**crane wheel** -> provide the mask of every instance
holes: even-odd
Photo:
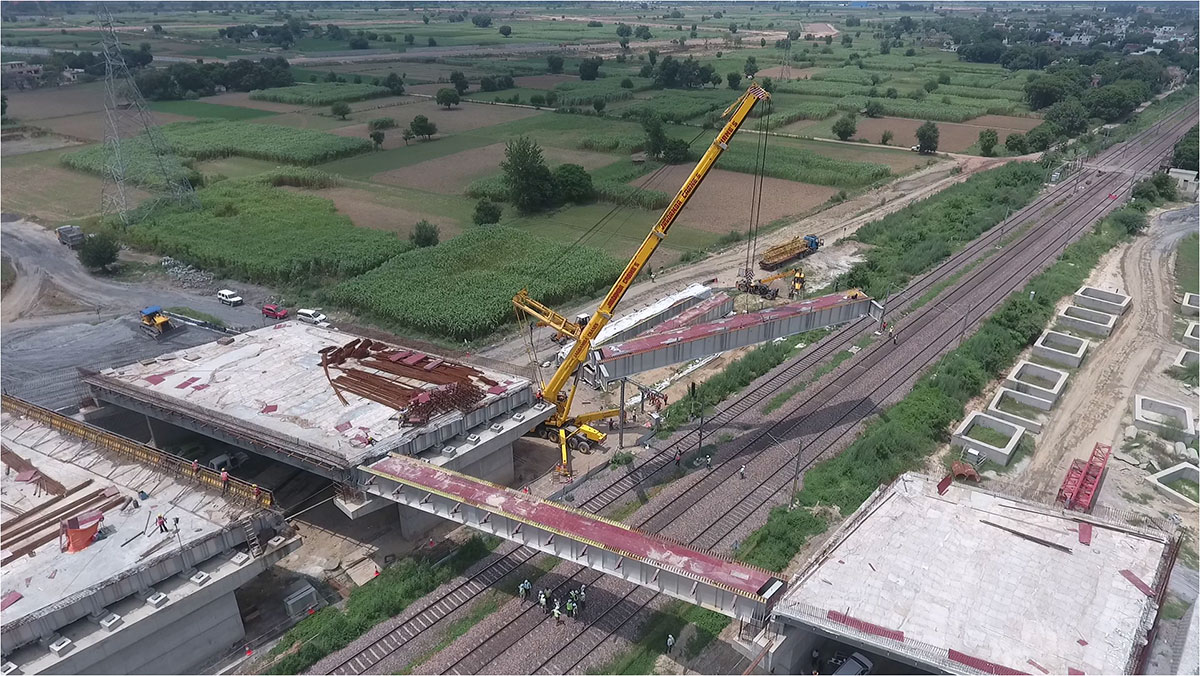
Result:
[[[577,450],[579,446],[579,441],[574,437],[570,437],[572,438],[568,438],[567,443],[568,448],[572,450]]]
[[[590,453],[590,444],[585,440],[583,441],[579,441],[577,450],[582,453]]]

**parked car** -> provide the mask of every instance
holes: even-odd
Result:
[[[854,652],[832,673],[836,676],[858,676],[870,673],[874,662],[860,652]]]
[[[277,319],[286,319],[288,316],[288,311],[287,309],[275,304],[267,304],[262,307],[262,314],[267,317]]]
[[[243,299],[235,292],[231,290],[225,289],[219,291],[217,295],[220,302],[231,306],[238,306],[243,304]]]
[[[248,454],[236,450],[232,455],[226,454],[222,454],[210,460],[207,464],[208,468],[214,471],[232,470],[239,467],[249,460]]]
[[[316,325],[327,323],[327,316],[317,310],[309,309],[298,309],[296,315],[296,316],[300,321]]]

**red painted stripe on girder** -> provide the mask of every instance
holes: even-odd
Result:
[[[1122,569],[1119,573],[1130,582],[1139,590],[1149,597],[1154,597],[1155,595],[1152,589],[1141,579],[1129,569]]]
[[[949,659],[971,667],[978,670],[986,673],[1002,675],[1026,675],[1029,673],[1021,671],[976,657],[953,649],[948,649],[948,655]]]
[[[848,615],[837,611],[829,610],[827,614],[828,619],[867,633],[892,639],[901,642],[905,640],[903,631],[891,629],[869,622]]]

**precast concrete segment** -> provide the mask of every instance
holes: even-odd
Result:
[[[1193,321],[1188,324],[1183,336],[1183,343],[1195,350],[1200,350],[1200,322]]]
[[[688,578],[695,584],[702,584],[734,593],[763,606],[769,604],[783,588],[781,581],[771,572],[698,550],[664,537],[648,534],[609,519],[538,499],[530,495],[404,457],[391,456],[361,468],[375,476],[411,488],[404,493],[420,497],[427,502],[434,495],[485,513],[473,523],[478,524],[489,514],[546,532],[546,540],[561,537],[615,556],[609,557],[607,568],[614,570],[625,559]],[[522,526],[518,525],[508,533],[495,533],[531,546],[541,545],[516,536]],[[393,497],[400,492],[380,490],[379,495]],[[434,512],[452,518],[453,508]],[[408,500],[404,503],[419,508],[422,502],[415,504]],[[464,514],[461,522],[472,524]],[[724,610],[733,617],[733,608]]]
[[[1183,494],[1171,487],[1170,484],[1178,480],[1186,480],[1196,483],[1200,483],[1200,467],[1190,462],[1182,462],[1145,478],[1150,483],[1173,498],[1193,507],[1200,506],[1194,499]]]
[[[1196,316],[1200,315],[1200,294],[1192,293],[1186,293],[1184,296],[1181,308],[1185,316]]]
[[[1090,286],[1084,285],[1074,294],[1074,305],[1114,315],[1122,315],[1129,307],[1132,300],[1130,296],[1105,290]]]
[[[979,412],[972,412],[963,421],[952,435],[952,445],[967,449],[969,453],[984,457],[1002,466],[1006,466],[1026,431],[1025,427]],[[976,426],[987,428],[1004,436],[1005,440],[1004,446],[996,446],[972,437],[969,432]]]
[[[1197,438],[1194,410],[1188,406],[1159,400],[1141,395],[1135,395],[1134,425],[1140,429],[1156,433],[1174,442],[1178,436],[1182,441],[1189,442]]]
[[[1075,368],[1080,366],[1090,345],[1087,339],[1051,330],[1046,330],[1039,336],[1032,349],[1033,355],[1047,361],[1063,366]]]

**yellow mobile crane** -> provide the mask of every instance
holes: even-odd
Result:
[[[569,319],[531,298],[526,290],[521,290],[512,300],[519,314],[523,312],[551,327],[560,335],[575,340],[574,346],[539,394],[540,398],[557,407],[555,413],[546,421],[544,430],[547,436],[557,436],[562,452],[561,472],[570,475],[568,447],[586,448],[588,441],[599,442],[606,436],[586,423],[618,416],[620,409],[611,409],[572,416],[570,410],[578,383],[578,370],[586,360],[593,340],[612,318],[617,306],[638,274],[647,263],[688,201],[757,103],[770,98],[769,92],[752,82],[747,91],[722,114],[728,120],[643,242],[598,308],[585,323]]]
[[[798,288],[804,288],[804,275],[800,268],[782,270],[768,277],[755,280],[749,275],[739,278],[735,285],[737,289],[745,293],[752,293],[773,301],[778,295],[778,290],[770,288],[770,283],[790,275],[794,275],[792,289],[789,293],[789,298],[794,297]]]

